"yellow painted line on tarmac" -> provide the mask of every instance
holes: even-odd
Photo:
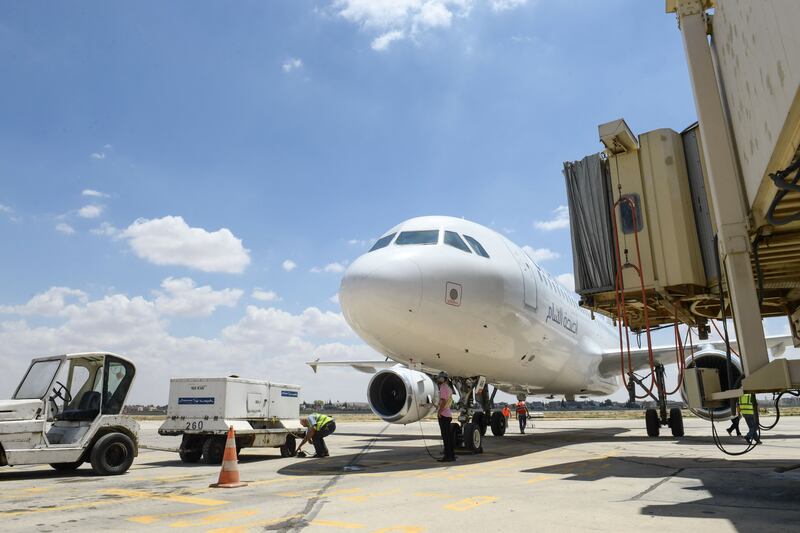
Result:
[[[22,489],[23,492],[36,494],[46,492],[50,490],[50,487],[32,487],[34,488],[30,488]]]
[[[145,499],[162,500],[174,502],[205,506],[217,506],[229,503],[228,501],[177,494],[170,494],[156,493],[144,491],[139,491],[124,489],[106,489],[98,492],[110,495],[116,495],[132,499]]]
[[[80,503],[49,507],[45,507],[35,508],[17,511],[0,511],[0,517],[5,517],[26,515],[50,512],[67,511],[76,509],[89,508],[104,505],[117,504],[122,500],[118,499],[110,499],[108,500],[94,500]]]
[[[351,496],[346,496],[342,498],[345,501],[351,502],[362,503],[369,501],[370,499],[388,496],[398,493],[400,489],[389,489],[391,490],[380,492],[374,492],[366,494],[358,494]]]
[[[205,516],[197,520],[182,520],[169,524],[169,528],[178,528],[197,527],[231,521],[256,515],[259,511],[255,509],[244,509],[240,510],[235,510],[211,515]]]
[[[297,481],[295,480],[291,480],[284,478],[278,478],[276,479],[249,481],[247,482],[249,486],[258,486],[272,484],[276,484],[285,483],[291,481]]]
[[[341,521],[325,520],[316,519],[309,522],[312,525],[336,528],[343,529],[361,529],[367,527],[363,524],[357,523],[343,522]]]
[[[228,527],[209,530],[209,533],[243,533],[252,528],[261,528],[269,526],[299,518],[303,516],[302,514],[295,514],[267,520],[261,520],[237,526]]]
[[[445,509],[455,511],[464,511],[472,509],[485,504],[492,503],[498,499],[492,496],[478,496],[464,499],[444,506]]]
[[[374,533],[423,533],[425,530],[425,528],[418,526],[401,525],[397,526],[393,526],[376,530]]]
[[[189,515],[193,514],[206,513],[210,511],[210,509],[198,509],[194,510],[176,512],[147,515],[143,515],[127,517],[126,520],[137,523],[144,524],[149,524],[157,522],[165,518],[171,518],[179,516]]]
[[[528,484],[532,484],[537,483],[551,479],[555,476],[547,474],[543,474],[531,479],[526,482]]]
[[[416,497],[427,498],[451,498],[454,497],[450,494],[445,493],[429,492],[416,492],[412,494]]]

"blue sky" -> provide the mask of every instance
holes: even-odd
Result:
[[[316,357],[367,357],[372,355],[347,328],[334,299],[343,267],[364,251],[371,240],[401,220],[426,213],[461,216],[490,226],[539,251],[543,266],[555,275],[572,272],[568,228],[541,229],[566,202],[561,163],[598,151],[597,124],[623,116],[636,133],[666,126],[680,131],[696,119],[679,31],[660,1],[552,2],[516,0],[321,0],[271,2],[3,3],[0,9],[0,244],[5,250],[0,281],[0,359],[9,370],[0,377],[0,390],[9,393],[31,355],[82,349],[111,349],[134,356],[142,372],[133,401],[164,401],[168,375],[235,373],[297,381],[320,397],[362,401],[367,377],[340,371],[316,377],[298,363]]]

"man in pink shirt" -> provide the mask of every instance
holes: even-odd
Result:
[[[438,420],[444,446],[444,453],[442,458],[438,459],[439,462],[451,462],[456,460],[454,449],[453,435],[451,429],[452,413],[450,408],[452,404],[452,392],[448,383],[448,376],[446,372],[440,372],[437,376],[437,382],[439,389],[439,403],[437,412],[438,416]]]

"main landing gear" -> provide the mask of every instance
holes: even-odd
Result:
[[[471,378],[461,378],[455,377],[452,381],[460,400],[452,408],[459,411],[457,422],[452,423],[451,428],[457,448],[471,453],[483,453],[482,441],[489,427],[493,435],[498,436],[504,435],[507,422],[501,411],[492,412],[491,407],[497,390],[495,387],[489,395],[489,385],[484,386],[480,392],[476,392],[476,387],[482,380]]]
[[[647,409],[645,412],[645,418],[647,433],[649,437],[659,437],[661,426],[666,426],[670,428],[671,432],[674,437],[684,437],[684,428],[681,409],[676,406],[667,410],[664,374],[665,372],[663,364],[657,363],[655,367],[656,387],[657,397],[653,395],[651,391],[645,387],[642,380],[630,372],[628,383],[629,402],[634,403],[636,399],[635,394],[635,386],[638,384],[646,393],[649,396],[658,403],[658,409]]]

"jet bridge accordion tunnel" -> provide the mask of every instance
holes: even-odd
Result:
[[[714,237],[716,230],[711,201],[707,193],[705,166],[699,128],[696,123],[679,133],[670,129],[659,129],[635,136],[622,118],[599,126],[599,137],[606,150],[577,161],[563,163],[568,197],[576,291],[583,307],[617,320],[624,318],[626,325],[635,332],[678,322],[698,327],[701,336],[707,335],[710,321],[731,316],[724,277],[720,280],[719,261]],[[781,255],[763,249],[761,255],[752,254],[753,270],[761,275],[756,281],[761,288],[761,316],[789,316],[798,303],[789,301],[790,292],[800,286],[800,280],[785,280],[775,262]]]

